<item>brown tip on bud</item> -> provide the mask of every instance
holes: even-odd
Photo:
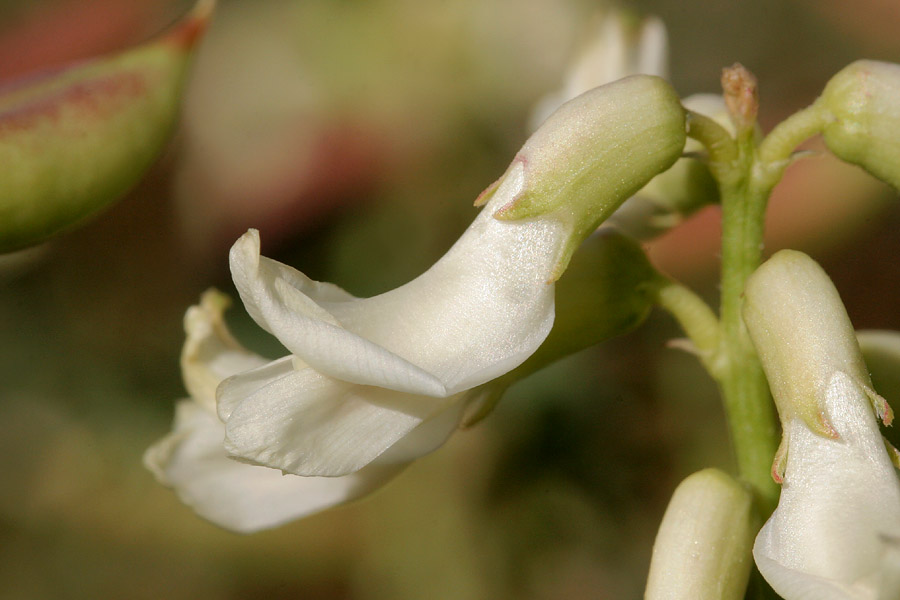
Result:
[[[894,416],[893,410],[887,402],[887,401],[882,398],[880,403],[876,407],[876,413],[877,415],[885,426],[891,426],[893,422]]]
[[[205,32],[208,25],[216,4],[216,0],[198,0],[190,12],[185,15],[166,36],[166,40],[175,45],[187,50],[191,49]]]
[[[784,478],[783,471],[779,470],[781,466],[774,462],[773,463],[771,473],[772,478],[775,483],[779,485],[783,485]]]
[[[726,106],[738,131],[745,131],[754,127],[757,118],[759,102],[757,78],[741,64],[736,63],[732,66],[723,69],[721,81]]]
[[[771,476],[775,483],[779,485],[783,484],[786,467],[788,447],[788,442],[785,436],[781,441],[774,457],[771,469]]]

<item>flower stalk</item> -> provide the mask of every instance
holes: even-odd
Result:
[[[741,318],[740,303],[745,282],[761,262],[765,209],[774,181],[761,181],[753,176],[757,172],[758,152],[755,116],[758,109],[755,78],[739,64],[724,71],[723,80],[725,99],[735,125],[736,135],[732,138],[724,128],[709,118],[693,113],[688,117],[688,135],[704,144],[707,150],[710,169],[719,186],[722,210],[722,242],[720,323],[717,329],[716,348],[703,357],[704,366],[719,385],[729,424],[740,477],[752,486],[764,515],[774,508],[778,491],[769,476],[769,465],[777,446],[775,414],[769,398],[767,383]],[[693,318],[694,324],[684,327],[691,338],[699,325]]]
[[[707,303],[694,292],[681,284],[664,278],[660,278],[655,296],[656,303],[671,314],[678,322],[687,336],[688,350],[695,353],[710,374],[722,372],[724,366],[719,363],[719,347],[721,336],[721,328],[717,317]]]
[[[740,65],[734,65],[723,72],[723,90],[737,133],[733,138],[725,128],[706,116],[688,113],[688,135],[705,145],[710,170],[719,185],[722,213],[722,230],[720,324],[718,331],[718,346],[714,352],[701,355],[704,365],[719,385],[729,424],[740,476],[754,487],[764,515],[772,511],[778,496],[778,490],[770,476],[770,462],[777,446],[776,416],[770,398],[767,382],[741,316],[741,302],[746,281],[761,263],[766,209],[771,192],[790,163],[798,144],[824,129],[828,117],[817,104],[798,112],[780,124],[761,141],[755,119],[759,108],[755,77]],[[672,303],[661,299],[661,305],[674,313],[693,342],[698,322],[689,323],[674,311]]]
[[[777,446],[775,414],[769,396],[767,383],[741,317],[741,297],[747,279],[761,263],[765,210],[771,187],[759,185],[751,176],[756,159],[756,149],[751,130],[737,140],[738,157],[731,167],[741,175],[732,175],[731,182],[721,180],[722,216],[721,314],[720,362],[726,365],[717,377],[729,422],[740,475],[753,486],[765,512],[769,512],[777,499],[778,490],[769,476],[770,463]]]

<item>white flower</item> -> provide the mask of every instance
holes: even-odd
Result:
[[[313,282],[291,268],[260,256],[257,231],[248,232],[234,246],[231,257],[236,284],[251,315],[295,353],[272,363],[241,348],[225,328],[222,318],[224,300],[211,292],[185,315],[187,337],[181,361],[190,398],[178,404],[173,432],[148,450],[144,461],[161,482],[174,488],[182,500],[215,524],[246,533],[277,525],[357,498],[384,484],[413,460],[439,447],[459,424],[469,390],[511,370],[526,359],[545,338],[553,323],[553,285],[546,282],[564,238],[557,222],[523,225],[501,223],[487,210],[442,260],[413,283],[373,299],[357,300],[333,285]],[[214,404],[218,386],[218,417]]]
[[[641,284],[656,277],[638,244],[623,236],[608,232],[593,237],[572,263],[571,274],[558,285],[559,305],[566,309],[543,346],[519,367],[495,380],[464,393],[448,409],[422,424],[361,470],[339,477],[301,477],[283,474],[277,470],[234,460],[224,451],[225,425],[215,414],[215,391],[221,381],[228,376],[266,365],[268,361],[242,348],[228,332],[222,318],[229,299],[212,289],[204,294],[199,305],[189,308],[185,318],[186,340],[182,356],[182,371],[191,398],[178,403],[173,432],[152,446],[145,454],[145,463],[161,483],[174,488],[181,500],[213,523],[236,531],[249,532],[270,527],[358,498],[383,485],[415,458],[438,448],[464,418],[466,426],[485,415],[511,384],[557,358],[637,326],[653,303]],[[610,280],[610,273],[628,272],[628,276]],[[594,300],[588,308],[582,300],[586,295]]]
[[[519,373],[510,373],[535,353],[554,325],[554,283],[580,243],[623,199],[677,159],[684,144],[684,112],[670,86],[656,77],[635,77],[590,92],[560,108],[525,144],[505,174],[478,199],[486,206],[455,245],[427,272],[406,285],[373,298],[358,299],[332,284],[315,282],[290,267],[261,256],[259,234],[253,229],[237,240],[229,256],[234,282],[251,317],[290,351],[290,355],[268,363],[238,347],[221,325],[221,309],[207,302],[188,314],[188,338],[182,365],[192,400],[178,408],[175,432],[148,452],[147,464],[201,514],[228,527],[249,532],[354,498],[382,483],[405,464],[440,446],[457,426],[471,402],[470,418],[479,418]],[[647,294],[639,285],[654,276],[642,253],[608,235],[600,245],[644,275],[620,278],[625,288],[608,319],[588,314],[576,340],[559,342],[522,367],[523,374],[556,357],[582,347],[592,335],[611,335],[646,314]],[[585,280],[610,287],[607,269]],[[211,414],[213,389],[217,419]]]
[[[847,374],[836,372],[824,395],[824,406],[839,437],[828,439],[814,432],[799,418],[792,419],[786,426],[790,441],[783,486],[778,508],[760,532],[754,547],[754,556],[758,567],[772,587],[788,600],[872,599],[889,600],[900,597],[896,578],[900,571],[900,486],[865,392]]]
[[[448,253],[419,278],[386,294],[358,300],[334,285],[312,281],[290,267],[260,256],[258,232],[252,230],[238,240],[230,252],[233,278],[248,312],[259,325],[277,337],[293,354],[259,368],[225,380],[218,390],[218,415],[226,425],[226,451],[242,459],[303,476],[341,476],[360,470],[422,423],[464,401],[463,392],[499,377],[519,365],[535,351],[552,328],[554,316],[554,285],[548,282],[567,237],[567,228],[557,221],[540,219],[523,222],[501,222],[492,214],[517,194],[524,181],[521,172],[506,179],[488,205]]]
[[[784,439],[774,471],[783,474],[783,487],[777,509],[759,533],[753,551],[758,568],[773,588],[787,600],[895,600],[900,595],[900,484],[872,409],[889,422],[891,414],[885,402],[873,392],[850,322],[831,281],[815,262],[799,252],[781,251],[752,275],[746,290],[745,320],[769,379],[782,421]]]
[[[410,283],[376,297],[359,299],[331,284],[315,282],[290,267],[260,256],[259,235],[252,229],[235,243],[230,256],[234,282],[251,317],[292,352],[287,357],[223,381],[217,392],[218,417],[226,424],[225,449],[239,459],[303,476],[343,476],[363,468],[421,424],[465,404],[464,392],[500,377],[524,362],[546,338],[554,321],[554,282],[579,244],[622,200],[679,156],[684,143],[684,112],[671,88],[659,78],[636,76],[589,92],[563,106],[527,141],[505,174],[478,199],[485,207],[455,245],[430,269]]]
[[[450,433],[458,420],[458,415],[447,414],[434,421],[430,430],[417,431],[366,468],[345,477],[302,477],[285,476],[279,471],[236,461],[228,457],[223,446],[225,426],[215,414],[215,390],[221,380],[235,373],[267,364],[267,360],[242,348],[227,331],[221,316],[229,300],[223,295],[212,290],[204,294],[199,305],[190,308],[185,317],[186,340],[181,358],[185,384],[192,398],[178,402],[173,432],[146,450],[144,463],[163,484],[174,488],[180,499],[205,518],[223,527],[241,532],[250,532],[271,527],[357,498],[384,484],[403,469],[410,454],[426,453]]]

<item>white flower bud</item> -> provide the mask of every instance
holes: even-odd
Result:
[[[789,250],[783,250],[774,255],[749,278],[745,290],[743,316],[767,376],[782,422],[800,417],[812,431],[827,437],[837,437],[822,400],[836,372],[843,372],[871,397],[878,416],[889,423],[892,418],[891,408],[874,391],[856,339],[856,335],[835,287],[819,265],[805,254]]]
[[[891,414],[886,402],[872,390],[869,376],[847,314],[830,279],[812,259],[796,251],[780,251],[749,279],[745,292],[744,320],[759,354],[779,411],[784,435],[774,471],[784,479],[778,507],[758,535],[753,552],[758,568],[774,590],[787,600],[884,600],[900,597],[900,558],[895,541],[900,531],[900,485],[873,412],[889,422]]]
[[[751,566],[750,551],[755,530],[751,493],[730,476],[716,469],[705,469],[686,478],[675,491],[664,516],[654,545],[645,596],[645,600],[738,600],[743,599]]]

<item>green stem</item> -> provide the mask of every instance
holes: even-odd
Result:
[[[814,104],[792,115],[773,129],[760,144],[758,150],[758,164],[766,170],[775,169],[783,170],[797,146],[807,139],[821,132],[831,117],[829,113],[818,104]],[[781,172],[773,180],[769,177],[772,187],[780,178]]]
[[[723,361],[727,366],[718,380],[730,428],[740,476],[754,487],[764,515],[774,509],[778,496],[778,489],[771,477],[771,464],[778,446],[777,421],[766,380],[741,316],[742,293],[747,279],[761,263],[765,209],[771,187],[758,185],[751,175],[756,161],[756,149],[751,132],[738,140],[738,158],[733,164],[732,177],[719,179],[722,207],[721,313],[722,335],[719,350]]]
[[[777,417],[770,396],[768,384],[741,316],[742,295],[747,279],[761,263],[766,208],[772,190],[783,174],[798,144],[821,131],[829,116],[815,104],[796,113],[775,127],[765,139],[757,145],[752,131],[743,132],[737,140],[738,156],[734,162],[731,177],[719,177],[723,211],[721,309],[722,333],[721,352],[727,356],[728,369],[719,382],[731,430],[741,476],[756,488],[764,516],[777,504],[778,489],[771,477],[771,464],[778,445]]]
[[[708,151],[708,165],[715,178],[720,181],[731,171],[731,167],[736,159],[738,150],[733,138],[727,130],[714,120],[702,114],[686,110],[687,135],[701,142]]]
[[[815,104],[789,117],[775,128],[763,141],[758,143],[753,119],[735,119],[739,130],[735,138],[713,120],[689,111],[687,121],[688,135],[704,144],[709,154],[709,167],[719,186],[722,212],[721,300],[719,321],[699,298],[676,284],[662,285],[657,294],[658,303],[675,316],[697,349],[704,365],[719,385],[728,421],[740,477],[754,489],[759,515],[765,520],[777,504],[779,491],[771,476],[771,467],[779,442],[777,417],[767,381],[741,315],[743,291],[747,280],[761,263],[766,208],[771,191],[783,174],[798,144],[821,131],[831,116]],[[767,598],[775,596],[758,575],[749,593],[752,597]]]
[[[661,277],[656,292],[656,303],[674,316],[692,344],[693,349],[709,373],[716,379],[723,366],[717,363],[718,352],[721,335],[721,330],[718,319],[708,304],[690,289],[676,282]]]
[[[747,279],[761,263],[766,205],[773,187],[781,177],[799,143],[822,130],[830,116],[815,104],[789,117],[779,125],[759,144],[753,123],[744,123],[735,139],[713,119],[689,111],[687,121],[688,135],[704,144],[709,154],[709,167],[719,185],[722,209],[722,236],[720,321],[694,296],[676,284],[661,286],[658,295],[659,304],[674,314],[697,349],[704,365],[719,385],[730,429],[740,476],[755,489],[762,517],[767,516],[775,506],[779,491],[771,477],[771,466],[779,441],[776,415],[766,379],[741,316],[742,295]]]

